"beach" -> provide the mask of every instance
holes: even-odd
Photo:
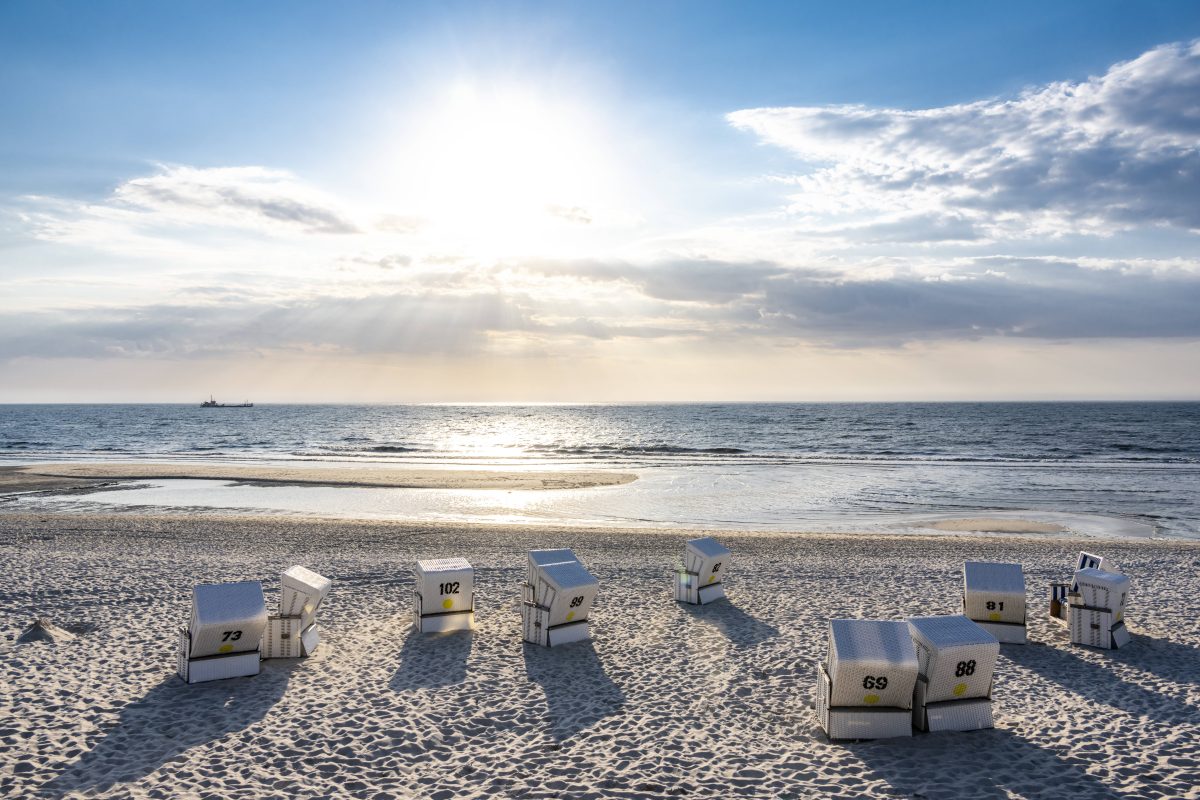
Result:
[[[687,534],[671,531],[350,521],[261,515],[37,514],[0,512],[2,723],[0,727],[0,795],[19,797],[677,797],[1195,797],[1200,780],[1200,626],[1196,596],[1200,546],[1192,541],[1082,541],[1060,535],[855,535],[713,532],[735,554],[726,581],[728,600],[697,608],[672,601],[672,573]],[[855,743],[828,742],[811,711],[815,666],[826,654],[826,622],[839,617],[894,619],[959,611],[962,561],[1021,561],[1027,580],[1031,644],[1002,647],[994,687],[995,730]],[[185,622],[193,583],[263,580],[269,609],[278,597],[279,573],[296,563],[333,578],[333,593],[320,615],[322,646],[314,658],[264,662],[260,676],[187,686],[174,675],[176,632]],[[601,583],[589,641],[545,650],[521,642],[518,605],[527,549],[570,546]],[[1064,627],[1046,617],[1046,582],[1067,579],[1079,549],[1099,551],[1132,577],[1128,622],[1133,644],[1118,652],[1070,646]],[[464,556],[476,567],[477,631],[419,636],[410,631],[412,573],[417,558]],[[15,638],[39,614],[67,632],[62,641],[17,644]]]

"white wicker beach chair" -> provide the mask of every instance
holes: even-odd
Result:
[[[260,644],[267,621],[267,613],[261,584],[258,580],[226,584],[198,585],[194,587],[189,625],[180,631],[177,670],[181,678],[190,683],[257,674],[259,670]]]
[[[829,651],[827,663],[819,665],[817,672],[816,708],[820,724],[831,739],[873,739],[911,735],[913,691],[918,672],[918,661],[906,622],[840,619],[829,622]]]
[[[991,692],[994,669],[999,650],[999,640],[978,625],[961,615],[912,618],[908,623],[917,654],[920,670],[914,695],[913,725],[921,730],[970,730],[992,727]]]
[[[1127,645],[1130,641],[1128,632],[1124,624],[1124,614],[1128,598],[1130,581],[1127,576],[1097,568],[1086,568],[1076,571],[1072,583],[1076,590],[1069,597],[1068,625],[1072,643],[1107,649],[1115,649]]]
[[[413,624],[415,629],[421,632],[439,632],[455,630],[470,630],[474,628],[474,614],[473,567],[465,558],[449,558],[417,561],[413,602]]]
[[[963,599],[964,615],[997,638],[1001,643],[1026,644],[1026,596],[1025,581],[1021,565],[1013,563],[981,562],[966,561],[963,570],[964,586]]]
[[[731,560],[731,552],[712,537],[704,537],[690,540],[685,543],[683,559],[683,568],[676,573],[675,594],[676,600],[692,604],[705,604],[725,596],[723,581]]]
[[[522,605],[524,637],[526,641],[545,646],[554,646],[590,637],[588,617],[598,591],[598,581],[577,560],[537,565],[532,584],[534,600],[527,600]]]

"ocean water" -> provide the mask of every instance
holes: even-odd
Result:
[[[0,464],[69,460],[177,460],[243,463],[314,462],[549,468],[611,468],[638,472],[642,479],[630,486],[552,493],[263,488],[175,481],[140,490],[89,495],[90,502],[247,508],[401,518],[806,529],[895,525],[989,511],[1068,522],[1075,531],[1143,530],[1166,536],[1200,537],[1200,403],[907,403],[889,404],[457,405],[262,405],[248,409],[203,409],[196,405],[0,405]]]

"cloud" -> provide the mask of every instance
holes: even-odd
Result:
[[[118,185],[109,197],[97,203],[38,197],[25,198],[26,208],[21,215],[40,239],[146,251],[148,242],[178,240],[188,228],[245,231],[272,236],[290,236],[306,234],[352,234],[360,232],[335,200],[286,171],[252,167],[199,168],[182,166],[162,166],[156,174],[133,178]]]
[[[731,125],[757,135],[762,142],[786,149],[813,166],[809,172],[781,178],[795,187],[790,211],[800,215],[869,215],[869,219],[944,216],[971,238],[981,229],[995,237],[1074,233],[1106,234],[1140,226],[1170,226],[1200,232],[1200,40],[1196,41],[1154,48],[1132,61],[1115,64],[1103,75],[1080,82],[1059,82],[1028,91],[1014,99],[995,99],[921,110],[907,110],[853,106],[752,108],[728,114]]]
[[[1195,265],[1109,262],[1089,265],[1063,259],[996,257],[957,260],[944,266],[867,278],[827,270],[790,268],[759,262],[751,263],[678,261],[649,267],[617,262],[529,263],[524,268],[544,274],[570,275],[586,281],[620,282],[644,296],[677,304],[705,303],[703,310],[677,306],[672,315],[711,336],[734,335],[822,342],[838,346],[896,345],[921,340],[963,340],[997,337],[1055,340],[1103,338],[1200,337],[1200,269]]]
[[[574,353],[581,343],[629,339],[679,339],[748,346],[809,342],[835,347],[894,347],[905,343],[1010,338],[1047,340],[1167,338],[1200,338],[1200,267],[1148,263],[1088,265],[1066,260],[993,256],[948,263],[943,267],[861,279],[826,270],[790,268],[765,262],[674,261],[648,266],[616,261],[531,261],[506,265],[503,281],[487,269],[466,274],[453,286],[413,283],[408,290],[357,297],[313,296],[285,301],[267,294],[228,294],[210,285],[179,292],[180,303],[0,313],[0,359],[62,357],[175,358],[291,351],[360,354],[470,355],[531,349],[559,355]],[[557,282],[552,290],[526,290],[548,279]]]

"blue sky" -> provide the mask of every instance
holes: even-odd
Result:
[[[1197,365],[1197,242],[1200,201],[1189,180],[1197,173],[1200,6],[1194,3],[177,3],[8,2],[0,6],[0,323],[0,366],[21,380],[0,388],[0,400],[71,399],[80,370],[90,376],[88,399],[160,399],[257,382],[280,399],[725,399],[1048,397],[1198,396],[1200,383],[1169,365]],[[314,391],[310,375],[333,370],[345,379]],[[1113,379],[1110,364],[1128,366],[1137,381]],[[732,370],[738,381],[694,376]]]

